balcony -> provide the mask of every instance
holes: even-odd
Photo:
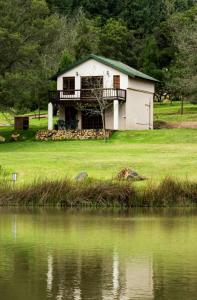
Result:
[[[64,101],[96,101],[98,98],[111,101],[115,100],[126,101],[126,90],[122,89],[105,88],[103,89],[90,89],[70,90],[65,90],[49,91],[49,102],[54,103],[61,103]]]

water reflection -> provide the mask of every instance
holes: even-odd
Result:
[[[53,257],[52,255],[48,255],[48,264],[47,279],[47,291],[49,294],[50,296],[51,294],[52,289],[53,275]]]
[[[17,299],[24,300],[64,299],[85,300],[92,299],[115,300],[119,299],[123,300],[138,299],[148,300],[155,299],[196,299],[197,263],[196,259],[197,245],[196,233],[197,229],[197,215],[195,210],[183,213],[177,212],[173,214],[161,211],[160,213],[140,211],[133,212],[100,212],[60,211],[26,212],[1,210],[0,231],[0,298],[7,300]]]

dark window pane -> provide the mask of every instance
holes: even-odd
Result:
[[[67,95],[65,94],[70,95],[75,94],[75,77],[64,77],[63,80],[63,86],[64,94]]]

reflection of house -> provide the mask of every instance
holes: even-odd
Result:
[[[94,93],[96,84],[99,82],[99,88],[97,84],[97,88],[102,94],[102,98],[110,103],[105,115],[106,128],[114,130],[145,129],[153,129],[153,99],[155,84],[155,79],[136,70],[120,62],[95,55],[89,55],[89,56],[77,62],[57,77],[57,91],[49,91],[48,124],[48,129],[53,129],[53,105],[58,106],[60,114],[59,115],[60,120],[72,128],[85,129],[95,128],[94,129],[102,128],[101,115],[88,115],[84,110],[79,108],[79,104],[89,103],[90,107],[95,103],[95,97]]]
[[[151,257],[134,257],[128,258],[120,258],[118,254],[114,252],[113,256],[113,260],[111,268],[112,268],[111,286],[108,286],[108,288],[103,290],[103,300],[112,299],[110,298],[113,294],[113,299],[117,299],[126,300],[130,299],[135,300],[133,299],[154,300],[153,264]],[[108,265],[108,273],[110,268]]]
[[[138,261],[138,259],[132,260],[127,262],[125,266],[125,276],[126,284],[125,295],[127,295],[126,299],[145,299],[149,300],[154,299],[154,291],[153,272],[152,259],[148,258],[141,259],[141,257]],[[124,299],[124,297],[120,298]]]

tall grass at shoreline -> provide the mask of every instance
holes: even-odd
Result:
[[[150,183],[142,187],[138,187],[130,182],[104,181],[91,181],[77,182],[67,179],[63,180],[51,181],[35,182],[27,186],[15,186],[8,183],[2,182],[0,188],[0,206],[54,206],[75,207],[79,206],[112,207],[158,207],[181,206],[197,205],[197,182],[181,181],[168,177],[158,184]]]

